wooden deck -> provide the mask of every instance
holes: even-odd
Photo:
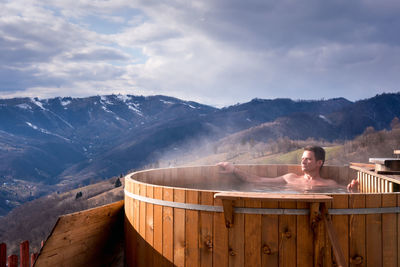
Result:
[[[35,267],[46,266],[55,266],[59,267],[66,266],[82,267],[93,266],[123,266],[124,257],[123,254],[123,227],[124,201],[123,200],[111,204],[83,211],[61,216],[58,220],[40,252],[34,265]]]

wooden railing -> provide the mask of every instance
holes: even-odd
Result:
[[[11,255],[7,257],[7,247],[5,243],[1,243],[0,246],[0,267],[19,267],[17,266],[24,267],[31,267],[33,266],[35,261],[38,254],[39,253],[31,253],[29,256],[29,241],[24,241],[20,243],[20,251],[19,260],[17,255]],[[17,264],[20,263],[20,265]]]
[[[357,171],[357,179],[360,185],[359,189],[361,193],[383,193],[400,192],[400,175],[381,174],[374,172],[374,165],[368,164],[355,163],[351,163],[349,167]]]

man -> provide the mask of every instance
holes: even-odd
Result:
[[[216,164],[223,169],[222,172],[225,173],[232,173],[242,180],[247,182],[256,183],[285,184],[289,184],[300,187],[307,186],[327,186],[338,187],[337,182],[331,179],[325,179],[320,176],[320,171],[324,163],[325,159],[325,151],[322,147],[316,146],[306,146],[304,150],[301,160],[301,166],[303,175],[299,175],[292,173],[285,174],[285,175],[273,178],[267,177],[262,177],[246,173],[233,165],[232,163],[227,162],[223,162]]]

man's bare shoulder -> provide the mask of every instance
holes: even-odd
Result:
[[[286,173],[288,174],[283,175],[283,177],[294,178],[299,178],[304,177],[302,175],[298,175],[294,173]]]
[[[298,179],[300,179],[304,177],[299,175],[298,175],[294,173],[288,173],[282,176],[282,178],[288,183],[290,183],[298,181]]]

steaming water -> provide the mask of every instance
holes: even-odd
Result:
[[[283,185],[279,185],[261,184],[263,183],[256,184],[244,183],[239,185],[238,185],[231,189],[231,191],[248,192],[256,192],[279,193],[293,194],[316,193],[330,193],[339,194],[337,193],[347,194],[348,192],[345,186],[339,185],[337,187],[323,186],[312,186],[308,185],[299,187],[300,186],[295,186],[288,184]]]

